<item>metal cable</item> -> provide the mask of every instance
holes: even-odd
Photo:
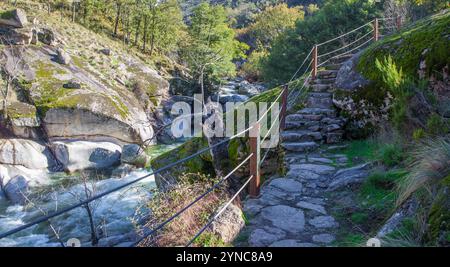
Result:
[[[172,221],[177,217],[183,213],[199,201],[204,197],[217,188],[240,168],[253,156],[252,152],[246,159],[242,161],[239,165],[223,178],[209,189],[199,196],[192,202],[188,205],[183,208],[173,215],[168,219],[162,223],[160,224],[149,232],[145,234],[137,241],[132,244],[131,247],[133,247],[137,245],[145,239],[159,230]]]
[[[360,45],[359,46],[352,49],[343,53],[337,55],[330,58],[324,62],[318,65],[318,67],[320,67],[329,62],[330,60],[335,58],[338,57],[345,55],[358,49],[362,47],[374,39],[374,37],[372,37],[365,42]]]
[[[297,70],[292,77],[289,82],[293,81],[295,77],[304,65],[309,57],[310,57],[314,50],[314,48],[312,48],[309,53],[304,60],[300,66]],[[309,68],[308,66],[307,68]]]
[[[214,222],[228,207],[234,200],[237,197],[253,178],[255,176],[251,175],[250,177],[238,191],[224,206],[219,212],[217,212],[215,216],[209,220],[207,224],[203,227],[200,230],[194,237],[194,238],[190,240],[186,246],[187,247],[191,246],[194,241]]]
[[[4,233],[0,234],[0,239],[1,239],[16,233],[29,228],[35,225],[46,221],[50,219],[85,205],[91,202],[129,186],[147,178],[151,176],[159,173],[169,169],[181,163],[183,163],[193,158],[219,146],[224,144],[237,137],[249,131],[254,126],[251,126],[245,130],[227,139],[206,148],[202,149],[195,153],[189,156],[167,165],[146,175],[129,182],[117,187],[82,201],[77,204],[68,207],[61,210],[40,218]]]

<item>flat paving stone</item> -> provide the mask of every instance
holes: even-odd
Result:
[[[285,232],[278,229],[274,228],[274,230],[270,232],[269,232],[265,229],[255,229],[251,234],[248,242],[250,246],[255,247],[263,247],[268,246],[278,240],[282,239],[286,236]]]
[[[271,182],[270,182],[269,186],[275,187],[282,190],[286,192],[293,193],[300,193],[302,189],[302,184],[299,182],[292,179],[284,178],[278,178],[280,179],[276,179]]]
[[[317,245],[310,243],[306,243],[299,240],[283,240],[275,242],[274,243],[269,246],[271,247],[318,247]]]
[[[320,205],[314,204],[305,201],[301,201],[296,204],[297,207],[305,209],[313,210],[324,215],[326,215],[326,212],[324,207]]]
[[[309,224],[317,228],[333,228],[338,226],[338,224],[332,216],[318,216],[314,218],[310,220],[309,219]]]
[[[275,205],[277,206],[272,206],[264,208],[261,212],[261,216],[265,219],[271,222],[273,226],[292,233],[297,233],[303,231],[305,226],[305,219],[303,211],[300,209],[295,208],[283,205]]]
[[[333,235],[329,234],[317,234],[319,235],[314,235],[312,238],[313,241],[317,243],[321,243],[328,244],[333,243],[331,242],[335,241],[335,237]]]

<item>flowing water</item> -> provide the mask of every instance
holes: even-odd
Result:
[[[143,176],[150,174],[150,170],[140,169],[131,172],[122,178],[109,177],[102,179],[96,178],[85,183],[79,178],[77,184],[73,184],[74,176],[62,174],[53,174],[59,179],[52,179],[53,183],[43,188],[32,188],[33,204],[23,205],[11,205],[7,200],[0,200],[0,233],[13,229],[44,215],[77,203],[88,196],[95,195],[109,190]],[[95,230],[100,239],[99,246],[125,245],[133,239],[136,223],[146,218],[149,212],[145,204],[151,197],[155,187],[154,175],[149,177],[121,190],[117,191],[91,203],[89,207],[93,215]],[[58,241],[48,222],[37,225],[6,238],[0,240],[0,246],[61,246],[60,241],[65,243],[72,238],[80,240],[82,246],[91,246],[91,232],[92,234],[87,208],[81,207],[49,220],[60,237]],[[175,144],[165,146],[158,146],[147,152],[154,157],[177,146]],[[72,184],[65,186],[61,184]],[[85,193],[87,188],[89,192]]]

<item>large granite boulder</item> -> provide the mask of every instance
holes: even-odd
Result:
[[[55,156],[62,165],[65,170],[72,173],[80,170],[93,169],[105,169],[120,164],[121,147],[115,144],[106,142],[68,141],[59,141],[51,144],[51,148]]]
[[[52,154],[46,146],[42,144],[35,141],[22,139],[0,139],[0,164],[9,165],[19,165],[29,169],[34,169],[43,170],[50,169],[57,165],[57,163]]]
[[[336,83],[335,81],[336,88],[343,90],[351,91],[356,90],[363,87],[368,85],[371,82],[366,79],[359,73],[357,69],[356,69],[361,56],[361,52],[354,55],[347,61],[343,64],[338,73],[336,77]]]
[[[235,205],[231,204],[211,225],[210,228],[211,232],[220,237],[222,241],[228,244],[229,243],[233,242],[245,225],[245,223],[241,209]]]

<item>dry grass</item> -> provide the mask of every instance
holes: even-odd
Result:
[[[422,142],[417,150],[413,152],[412,159],[410,166],[410,173],[402,183],[400,183],[399,190],[399,197],[397,201],[397,206],[399,206],[403,203],[415,192],[421,188],[428,189],[430,185],[431,185],[450,175],[450,137],[447,136],[433,139]]]
[[[140,246],[153,247],[164,247],[185,246],[208,221],[210,217],[228,198],[225,188],[225,186],[210,193],[179,216],[154,235],[141,242]],[[180,180],[188,181],[195,177],[195,182],[188,182],[182,183],[167,192],[156,194],[149,204],[149,206],[152,211],[152,219],[144,226],[149,229],[153,229],[178,211],[189,204],[199,196],[208,190],[217,181],[200,174],[188,174]],[[198,242],[193,245],[202,246]]]

